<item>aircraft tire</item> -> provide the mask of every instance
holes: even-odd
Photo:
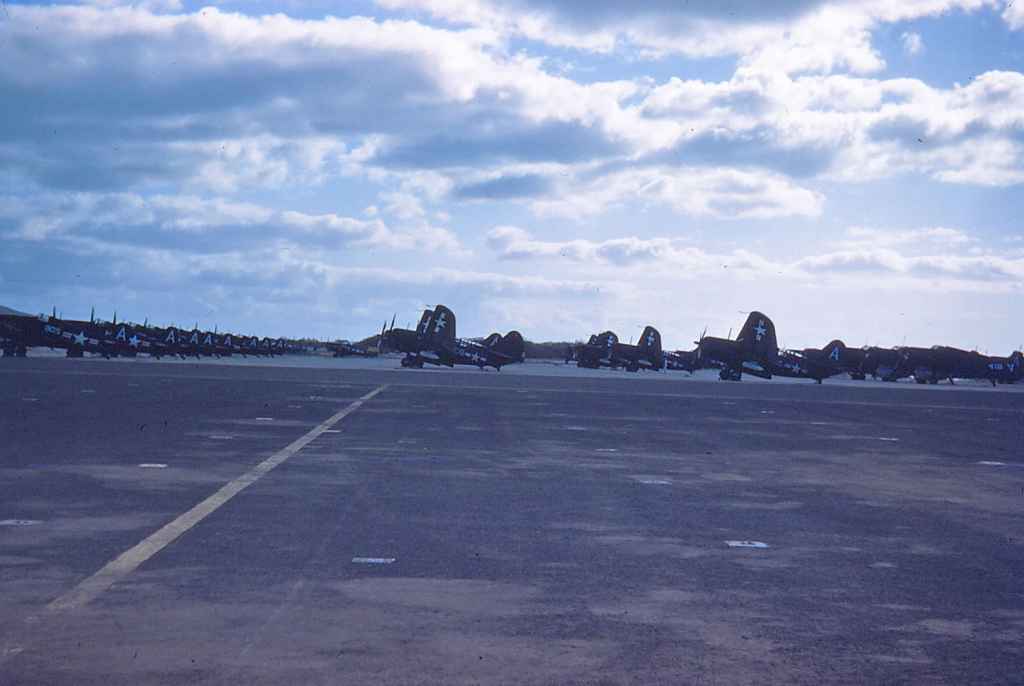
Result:
[[[850,376],[851,380],[860,381],[864,381],[866,377],[866,375],[862,373],[851,373]]]
[[[924,378],[920,378],[916,377],[915,378],[916,383],[920,384],[924,384],[928,382],[928,380]]]

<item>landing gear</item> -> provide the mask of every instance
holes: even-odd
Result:
[[[66,352],[66,358],[84,358],[84,350],[81,348],[68,348]]]
[[[864,381],[867,376],[863,373],[849,373],[851,380],[860,381]]]
[[[742,377],[742,373],[740,370],[736,369],[725,368],[720,371],[719,378],[724,381],[740,381]]]
[[[634,362],[630,362],[626,367],[626,371],[634,373],[639,371],[640,367],[638,363]]]
[[[423,360],[418,358],[409,356],[410,357],[404,357],[401,361],[401,366],[407,368],[413,368],[422,369],[424,364]]]

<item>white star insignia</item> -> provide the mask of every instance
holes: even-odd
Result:
[[[74,338],[76,345],[84,346],[87,338],[83,331],[75,335]]]
[[[136,334],[132,334],[134,335],[128,340],[130,347],[136,348],[139,347],[140,339]]]

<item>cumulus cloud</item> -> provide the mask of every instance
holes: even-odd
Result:
[[[632,269],[642,267],[641,274],[675,274],[675,278],[690,278],[719,272],[722,268],[757,278],[811,279],[818,284],[822,278],[836,280],[866,288],[924,288],[930,290],[988,290],[999,292],[1024,288],[1024,256],[1010,252],[968,251],[964,248],[975,240],[963,230],[941,227],[893,230],[852,226],[836,248],[788,260],[767,257],[748,250],[716,252],[699,247],[686,239],[662,237],[643,239],[634,236],[602,241],[581,240],[551,241],[539,240],[521,227],[504,225],[495,227],[487,233],[487,244],[501,259],[516,261],[554,260],[598,268]]]
[[[862,73],[880,70],[885,62],[871,44],[871,31],[881,24],[941,15],[957,10],[971,11],[995,5],[995,0],[912,0],[896,3],[879,0],[789,0],[782,2],[683,3],[669,0],[630,5],[612,0],[592,2],[568,0],[377,0],[378,4],[391,9],[412,9],[459,24],[485,27],[499,34],[521,37],[557,46],[604,53],[626,50],[649,56],[679,53],[694,57],[738,56],[745,64],[762,72],[829,72],[842,68]]]
[[[1024,29],[1024,4],[1016,0],[1007,0],[1002,13],[1002,17],[1011,29],[1016,30]]]
[[[23,200],[8,198],[0,206],[0,228],[7,227],[3,234],[7,239],[36,242],[100,238],[112,244],[148,244],[158,246],[179,243],[189,252],[216,254],[229,251],[236,245],[284,244],[309,245],[335,249],[347,246],[371,248],[460,252],[464,249],[450,230],[419,221],[391,226],[379,218],[359,219],[331,213],[313,214],[289,210],[281,211],[250,203],[187,195],[142,195],[130,193],[101,194],[80,192],[60,195],[38,194]]]
[[[824,196],[814,191],[798,186],[783,176],[767,172],[720,167],[709,168],[653,166],[632,168],[609,172],[591,180],[582,180],[569,191],[533,201],[532,207],[539,215],[582,219],[631,203],[646,204],[666,207],[683,214],[720,218],[741,218],[760,219],[791,216],[819,216],[824,204]]]
[[[917,32],[905,32],[901,34],[901,42],[905,53],[912,56],[917,55],[922,52],[924,46],[922,37]]]

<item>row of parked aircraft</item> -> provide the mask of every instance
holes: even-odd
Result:
[[[234,355],[251,356],[273,356],[291,352],[292,345],[285,340],[201,330],[197,326],[190,330],[173,326],[162,328],[145,323],[117,322],[116,313],[112,321],[97,319],[93,310],[89,320],[72,320],[57,318],[55,309],[53,315],[32,316],[16,314],[0,314],[0,348],[5,356],[24,357],[31,346],[65,350],[68,357],[83,357],[86,352],[108,357],[133,357],[142,353],[156,358],[167,357],[226,357]]]
[[[849,348],[840,340],[833,340],[821,349],[779,350],[774,322],[761,312],[751,312],[736,338],[701,335],[693,350],[663,351],[661,337],[656,327],[646,326],[637,344],[622,344],[612,331],[604,331],[569,349],[566,361],[575,360],[579,367],[694,371],[704,368],[716,368],[722,380],[740,380],[744,373],[767,379],[777,376],[812,379],[818,382],[844,373],[856,381],[871,376],[888,382],[911,377],[917,382],[934,384],[944,379],[980,379],[995,384],[1016,383],[1024,378],[1024,355],[1019,350],[1004,358],[945,346],[881,348],[877,347]],[[54,315],[0,314],[0,350],[6,356],[25,356],[29,347],[63,349],[70,358],[92,353],[110,357],[132,357],[141,353],[156,357],[184,357],[270,356],[299,351],[304,347],[292,341],[201,330],[130,323],[98,320],[93,313],[88,321],[61,319]],[[343,341],[324,345],[337,356],[371,356],[390,351],[402,353],[402,367],[471,365],[498,368],[525,360],[525,343],[520,332],[494,333],[482,340],[457,338],[455,313],[443,304],[424,311],[416,329],[394,328],[395,319],[383,327],[376,346],[362,346]]]
[[[877,347],[849,348],[840,340],[833,340],[821,349],[779,350],[774,322],[762,313],[752,311],[735,339],[713,337],[702,334],[693,350],[662,351],[660,332],[652,326],[646,326],[637,345],[622,344],[612,331],[592,335],[587,342],[571,347],[565,362],[575,360],[578,366],[588,368],[622,368],[628,371],[670,369],[692,372],[702,368],[718,368],[721,380],[740,380],[744,373],[767,379],[777,376],[812,379],[819,383],[824,379],[845,373],[855,380],[864,380],[868,375],[888,382],[909,377],[922,384],[935,384],[944,379],[980,379],[996,384],[1016,383],[1024,377],[1024,354],[1017,350],[1008,357],[990,356],[946,346],[881,348]]]
[[[166,328],[117,321],[116,313],[112,321],[97,319],[94,311],[88,321],[58,319],[55,309],[52,316],[42,315],[0,314],[0,349],[4,356],[24,357],[31,346],[65,350],[68,357],[82,357],[86,352],[108,357],[133,357],[141,353],[154,357],[188,357],[270,356],[299,351],[302,346],[285,339],[262,338],[214,331],[186,330],[172,326]],[[524,361],[525,353],[524,339],[518,331],[512,331],[505,335],[494,333],[481,341],[457,338],[455,313],[443,305],[424,311],[416,331],[396,328],[393,317],[390,328],[385,324],[376,346],[364,346],[345,341],[322,344],[337,357],[354,356],[373,356],[389,351],[403,352],[402,366],[421,368],[426,364],[448,366],[469,365],[499,369],[505,365]]]

